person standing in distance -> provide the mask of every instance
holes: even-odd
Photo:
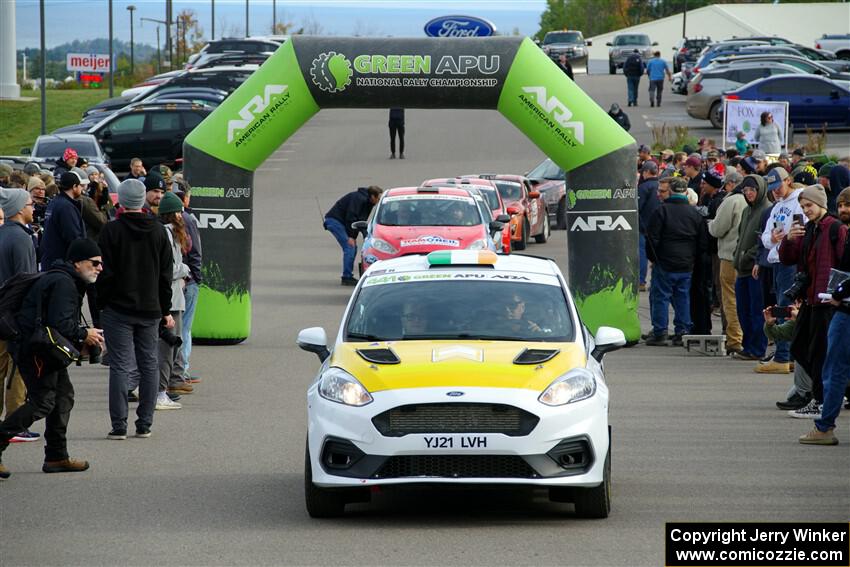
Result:
[[[137,372],[139,377],[139,402],[137,410],[136,437],[150,437],[159,383],[158,358],[158,326],[161,319],[169,330],[175,326],[170,312],[172,291],[172,249],[164,227],[155,217],[142,211],[145,200],[145,185],[136,179],[127,179],[120,184],[117,191],[123,213],[114,221],[108,223],[100,233],[99,244],[103,252],[104,272],[98,283],[97,296],[109,354],[109,410],[112,428],[107,438],[121,441],[127,437],[128,392],[128,379]]]
[[[651,107],[657,106],[661,107],[661,102],[665,76],[672,82],[672,76],[666,62],[661,57],[660,51],[654,51],[654,56],[646,65],[646,70],[649,80],[649,97]]]
[[[391,152],[390,159],[395,159],[396,155],[396,148],[395,139],[397,134],[399,141],[399,159],[405,159],[404,153],[405,145],[404,137],[405,133],[405,112],[403,108],[391,108],[389,111],[389,122],[390,148]]]
[[[623,64],[623,72],[626,78],[627,82],[628,106],[637,106],[639,84],[646,67],[637,49],[636,48]]]
[[[354,222],[367,220],[372,209],[380,199],[383,189],[376,186],[361,187],[345,195],[337,201],[324,217],[324,228],[333,235],[342,249],[343,255],[341,285],[348,286],[355,286],[358,280],[353,277],[353,267],[356,254],[356,239],[359,231],[351,227]]]
[[[89,469],[89,462],[68,458],[66,434],[70,413],[74,405],[74,391],[67,368],[51,362],[30,349],[29,341],[35,330],[39,311],[43,314],[42,323],[54,329],[78,348],[103,347],[103,338],[100,329],[80,327],[80,309],[86,286],[96,281],[102,269],[101,256],[97,244],[84,238],[73,241],[69,247],[66,261],[57,260],[51,267],[51,271],[39,278],[26,295],[19,311],[15,317],[22,339],[14,344],[13,356],[27,386],[27,401],[0,424],[0,455],[8,447],[10,439],[39,419],[46,418],[45,441],[45,459],[42,469],[44,473],[80,472]],[[0,478],[8,478],[11,474],[0,461]]]

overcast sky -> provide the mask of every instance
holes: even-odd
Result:
[[[432,0],[428,1],[378,0],[323,1],[277,0],[277,22],[293,22],[296,28],[309,24],[318,24],[323,33],[337,35],[354,35],[422,37],[424,24],[432,18],[445,15],[462,15],[482,17],[492,22],[500,32],[509,34],[517,27],[523,36],[537,33],[540,16],[546,5],[545,0]],[[46,44],[48,48],[77,39],[108,38],[108,0],[45,0],[45,16]],[[126,8],[131,4],[136,7],[134,32],[135,42],[156,46],[156,23],[139,21],[141,17],[165,20],[165,0],[113,0],[114,36],[129,42],[130,15]],[[39,47],[39,0],[14,0],[16,4],[16,48]],[[243,36],[245,29],[245,0],[215,0],[215,36]],[[272,23],[272,0],[249,0],[249,30],[252,35],[269,34]],[[194,10],[208,40],[211,36],[211,0],[173,0],[174,15],[185,8]]]

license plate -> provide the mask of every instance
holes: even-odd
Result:
[[[464,435],[462,436],[423,436],[424,447],[428,449],[486,449],[488,445],[488,436]]]

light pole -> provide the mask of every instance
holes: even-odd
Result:
[[[272,22],[272,32],[271,30],[272,35],[275,35],[276,31],[276,0],[272,0],[273,15]]]
[[[157,74],[161,73],[161,61],[160,38],[160,24],[165,25],[168,23],[164,21],[152,18],[140,17],[140,22],[146,21],[150,21],[156,23],[157,25],[156,31],[157,35]]]
[[[137,8],[133,5],[128,5],[126,9],[130,12],[130,60],[131,72],[130,70],[131,77],[134,76],[134,20],[133,13]]]
[[[109,32],[109,60],[110,64],[109,75],[109,96],[111,99],[114,95],[114,71],[115,67],[113,57],[113,4],[112,0],[109,0],[108,4]]]
[[[215,0],[211,0],[211,29],[212,27],[211,35],[211,39],[215,41]]]
[[[44,0],[40,0],[39,4],[40,18],[40,74],[41,84],[40,88],[41,116],[41,135],[46,134],[46,67],[45,34],[45,11]]]
[[[249,0],[245,0],[245,37],[249,37]]]

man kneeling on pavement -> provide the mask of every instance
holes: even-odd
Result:
[[[54,363],[31,347],[30,340],[39,324],[52,328],[84,352],[91,346],[103,347],[104,341],[100,329],[86,328],[79,326],[81,303],[87,286],[95,282],[102,269],[100,248],[89,239],[77,239],[70,244],[64,261],[55,261],[48,272],[41,276],[27,293],[15,318],[21,337],[19,341],[12,343],[12,354],[27,387],[27,401],[0,424],[0,478],[9,478],[10,472],[2,463],[2,454],[15,434],[30,427],[37,420],[46,418],[45,441],[45,459],[42,469],[45,473],[86,471],[89,467],[88,461],[68,458],[66,432],[71,410],[74,404],[74,392],[66,365]]]

